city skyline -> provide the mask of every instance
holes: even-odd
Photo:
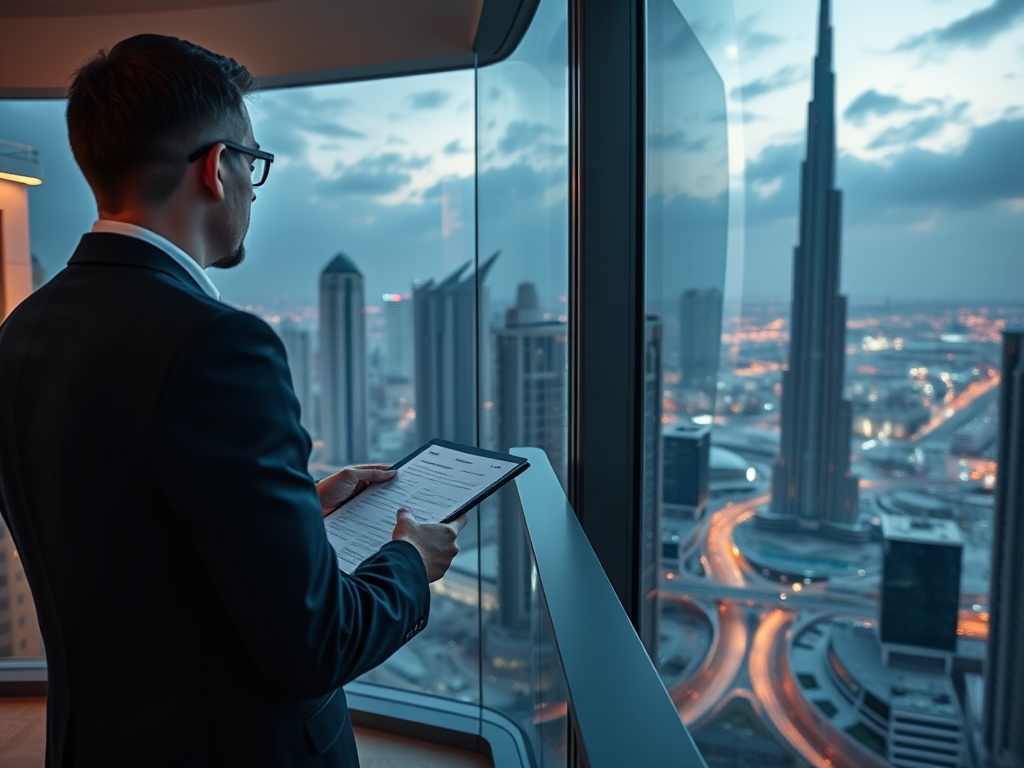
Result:
[[[837,6],[835,13],[845,32],[836,47],[837,66],[845,73],[838,90],[838,180],[848,196],[842,286],[851,298],[960,298],[1001,301],[1013,299],[1013,286],[1024,283],[1024,265],[1014,249],[1024,236],[1024,159],[1011,150],[1024,142],[1024,92],[1012,86],[1024,75],[1023,16],[1004,3],[979,0],[909,0],[896,6],[873,2]],[[247,262],[235,271],[210,273],[228,302],[244,306],[316,305],[311,279],[320,266],[311,254],[332,252],[340,242],[363,262],[369,296],[404,290],[410,281],[448,272],[473,255],[474,90],[472,72],[451,72],[409,78],[262,92],[251,105],[257,138],[278,155],[270,179],[254,205]],[[741,268],[744,296],[786,296],[789,288],[786,255],[796,235],[797,174],[814,36],[812,0],[769,6],[753,0],[737,0],[735,37],[702,22],[710,13],[704,0],[680,0],[679,5],[717,65],[740,61],[743,78],[728,94],[731,112],[742,103],[740,157],[730,157],[746,175],[746,253]],[[34,247],[49,276],[60,269],[96,215],[91,196],[67,148],[62,102],[0,102],[3,137],[40,147],[47,181],[30,191]],[[542,172],[552,161],[539,138],[550,134],[545,126],[516,118],[530,99],[529,89],[510,82],[497,102],[482,100],[479,107],[495,114],[481,188],[516,188],[515,208],[543,213],[559,202]],[[532,255],[548,249],[541,233],[486,220],[509,258],[496,274],[513,302],[512,289],[529,271],[548,272]],[[545,302],[565,290],[541,280],[537,286]],[[975,269],[935,268],[970,258]],[[985,11],[973,34],[962,23]],[[868,21],[881,15],[888,21],[880,28]],[[954,39],[944,50],[935,40]]]

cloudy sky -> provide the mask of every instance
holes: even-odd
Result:
[[[502,251],[492,276],[492,293],[499,304],[510,300],[517,282],[531,279],[552,308],[566,292],[567,204],[564,11],[555,0],[545,0],[522,48],[512,60],[479,73],[462,72],[263,93],[250,104],[256,136],[278,159],[254,206],[245,265],[211,275],[229,301],[281,311],[315,305],[317,273],[338,250],[348,253],[365,272],[368,304],[384,293],[408,291],[411,280],[441,278],[474,256],[478,219],[481,255]],[[979,302],[1022,300],[1024,282],[1024,0],[838,0],[834,11],[839,137],[838,183],[844,192],[843,286],[854,297],[948,298]],[[731,268],[746,297],[788,295],[811,64],[814,53],[817,6],[815,0],[735,0],[732,6],[710,0],[677,0],[723,80],[721,96],[731,116],[728,165],[733,174]],[[0,102],[0,137],[38,146],[43,154],[47,183],[31,191],[32,247],[51,275],[63,265],[96,211],[66,147],[62,103]],[[478,190],[473,187],[479,141]]]

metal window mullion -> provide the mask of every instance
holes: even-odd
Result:
[[[639,614],[640,522],[642,492],[644,281],[644,0],[570,0],[570,160],[571,164],[570,277],[571,348],[570,369],[570,499],[584,529],[631,621],[637,626]]]

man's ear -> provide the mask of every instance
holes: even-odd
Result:
[[[226,171],[224,165],[226,161],[226,147],[222,144],[218,144],[206,153],[201,166],[201,184],[216,201],[223,201],[225,194],[224,175]]]

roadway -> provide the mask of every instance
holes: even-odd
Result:
[[[683,572],[663,582],[661,592],[666,599],[697,598],[718,606],[718,628],[707,656],[695,675],[671,687],[669,692],[688,728],[701,721],[732,695],[745,695],[741,674],[745,667],[753,693],[777,732],[811,764],[820,768],[885,768],[886,764],[814,714],[813,705],[806,701],[794,682],[788,664],[789,627],[799,611],[877,617],[878,595],[829,592],[827,586],[806,587],[798,583],[782,585],[763,578],[750,567],[735,543],[734,530],[770,500],[768,493],[726,506],[712,514],[702,527],[701,560],[708,578],[687,577]],[[957,634],[978,638],[987,636],[988,622],[973,610],[961,609]],[[767,609],[751,639],[748,627],[748,609]],[[900,481],[877,480],[862,484],[874,489],[883,488]]]

